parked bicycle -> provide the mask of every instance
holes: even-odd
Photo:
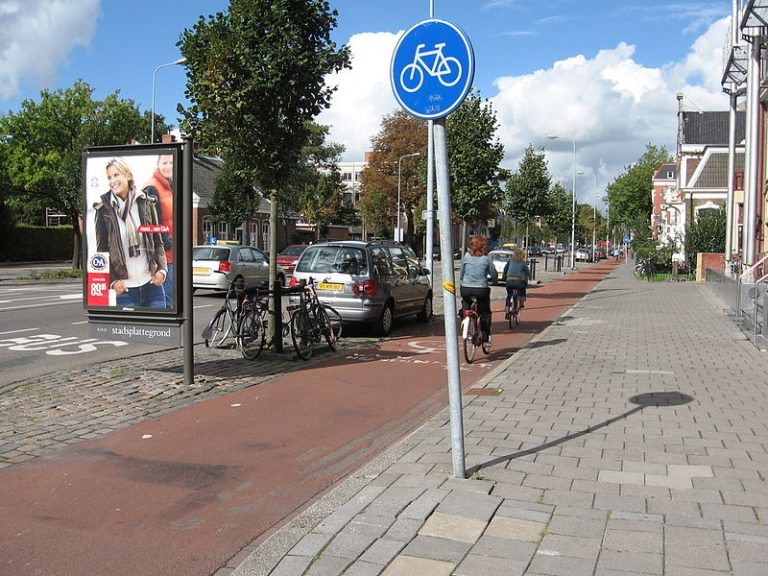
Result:
[[[246,290],[243,296],[240,306],[238,328],[236,334],[237,343],[244,358],[252,361],[258,357],[265,346],[269,347],[273,343],[266,340],[270,315],[274,316],[277,313],[270,310],[268,297],[271,292],[267,290],[261,291],[257,289],[252,291]],[[290,327],[288,321],[283,321],[280,338],[288,335]]]
[[[640,278],[644,278],[649,281],[654,276],[655,272],[654,266],[651,258],[644,257],[639,259],[634,268],[633,272],[636,277]]]
[[[473,363],[477,348],[481,348],[485,354],[489,354],[491,346],[489,338],[484,329],[481,315],[478,310],[477,299],[472,297],[470,308],[464,311],[464,317],[462,321],[462,333],[464,353],[467,363]]]
[[[513,287],[508,295],[505,305],[505,316],[508,320],[510,329],[513,329],[515,325],[519,324],[519,320],[521,311],[520,304],[520,288]]]
[[[324,337],[332,351],[336,350],[337,342],[341,335],[342,321],[340,314],[331,306],[320,302],[312,278],[309,278],[307,282],[299,285],[297,290],[299,294],[299,303],[287,307],[290,314],[290,327],[293,345],[298,356],[305,360],[309,359],[313,352],[313,346]]]
[[[214,313],[202,334],[206,347],[222,347],[227,340],[237,329],[238,324],[239,304],[238,291],[235,281],[230,280],[227,292],[221,308]]]

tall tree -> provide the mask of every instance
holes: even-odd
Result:
[[[200,18],[191,31],[185,28],[178,43],[187,65],[186,95],[190,103],[188,108],[179,105],[183,128],[205,149],[212,150],[262,189],[271,199],[270,228],[270,286],[276,281],[277,234],[280,191],[288,185],[292,172],[299,166],[301,151],[309,139],[309,122],[329,105],[334,88],[325,84],[325,76],[349,66],[349,51],[347,47],[338,48],[331,38],[338,14],[326,0],[230,0],[228,12]],[[242,193],[252,196],[254,187],[247,187]]]
[[[231,0],[228,12],[200,18],[191,31],[185,28],[178,43],[187,65],[186,95],[190,103],[189,107],[179,106],[184,130],[197,140],[201,148],[219,155],[237,172],[256,183],[273,201],[272,228],[270,282],[275,278],[277,208],[279,191],[288,187],[291,175],[299,167],[301,152],[311,136],[310,121],[329,105],[334,88],[325,85],[324,77],[349,65],[349,48],[338,49],[329,36],[336,25],[336,13],[325,0]],[[255,188],[249,185],[241,191],[245,196],[254,196]]]
[[[548,197],[551,184],[551,179],[543,150],[536,151],[530,144],[526,149],[517,171],[509,176],[504,194],[503,205],[506,213],[518,222],[528,227],[535,217],[544,217],[548,215],[549,207]]]
[[[449,170],[451,181],[451,194],[452,210],[466,223],[489,219],[496,215],[502,195],[501,184],[507,176],[507,171],[499,167],[504,155],[504,148],[496,135],[498,124],[495,111],[489,101],[481,99],[478,93],[474,92],[468,96],[454,113],[449,116],[446,124]]]
[[[548,195],[548,215],[546,219],[547,228],[557,241],[562,241],[570,237],[570,233],[572,224],[572,209],[573,195],[566,190],[560,182],[556,182],[552,187]]]
[[[647,143],[646,151],[636,163],[625,167],[625,172],[619,176],[607,187],[610,209],[610,220],[617,225],[622,223],[627,224],[636,220],[649,218],[652,210],[652,192],[653,188],[652,179],[654,173],[662,164],[672,161],[671,157],[664,147],[659,148]]]
[[[372,149],[367,166],[363,172],[361,185],[362,211],[367,226],[377,231],[386,233],[394,230],[397,217],[398,175],[400,182],[400,193],[402,210],[405,215],[406,229],[404,241],[413,246],[414,220],[415,209],[425,192],[423,173],[426,160],[426,149],[427,141],[426,122],[410,116],[402,111],[397,111],[383,118],[380,131],[372,138]],[[404,156],[418,152],[421,156],[399,160]]]
[[[70,217],[75,237],[73,264],[78,267],[80,253],[80,229],[78,223],[82,202],[82,153],[85,148],[91,146],[126,144],[133,139],[149,138],[149,121],[131,100],[122,100],[118,91],[101,101],[92,100],[92,87],[82,81],[77,81],[70,89],[52,91],[43,91],[39,102],[25,99],[19,112],[0,118],[0,138],[4,143],[5,169],[12,188],[9,203],[43,208],[48,207],[55,208]]]

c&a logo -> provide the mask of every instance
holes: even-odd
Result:
[[[97,252],[92,255],[89,260],[88,265],[88,272],[109,273],[109,260],[108,253],[101,253]]]

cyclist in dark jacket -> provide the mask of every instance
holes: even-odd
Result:
[[[533,277],[525,260],[525,252],[518,248],[505,266],[503,273],[507,294],[506,304],[505,308],[509,310],[511,306],[511,299],[513,290],[518,288],[519,294],[520,308],[524,308],[526,297],[527,282]]]

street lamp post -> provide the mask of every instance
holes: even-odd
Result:
[[[180,58],[173,62],[163,64],[159,65],[154,69],[152,79],[152,86],[151,109],[151,143],[154,143],[154,130],[155,108],[155,99],[156,77],[158,70],[164,67],[178,65],[182,64],[186,62],[186,58]]]
[[[395,241],[402,241],[401,226],[401,216],[400,218],[401,210],[401,166],[402,160],[406,158],[420,156],[420,153],[416,152],[416,153],[407,154],[402,156],[398,159],[398,179],[397,202],[397,207],[396,228],[394,238]]]
[[[575,263],[575,235],[576,213],[576,143],[574,139],[566,138],[572,142],[573,146],[572,173],[572,193],[573,197],[572,204],[572,219],[571,242],[571,268],[572,270],[576,268]],[[559,135],[547,135],[548,139],[552,140],[559,139]]]

